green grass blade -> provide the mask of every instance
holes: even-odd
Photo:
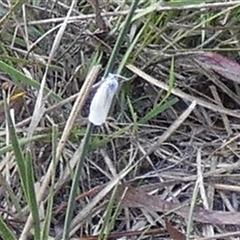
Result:
[[[0,230],[2,238],[2,239],[11,240],[17,240],[17,239],[14,233],[11,231],[3,220],[1,216],[0,219]]]
[[[128,59],[131,55],[131,54],[133,51],[136,45],[142,34],[147,26],[148,22],[147,21],[144,25],[139,31],[137,35],[134,39],[130,45],[127,49],[126,53],[125,53],[123,58],[118,68],[117,72],[119,75],[126,64]],[[136,58],[136,54],[134,57]]]
[[[171,92],[174,87],[175,78],[174,69],[174,58],[172,57],[171,65],[170,70],[169,76],[168,85],[169,86],[168,91],[166,95],[160,103],[156,106],[141,119],[140,122],[142,123],[156,116],[162,112],[166,110],[177,102],[178,102],[178,99],[176,98],[170,99],[172,100],[167,101],[168,98],[171,94]]]
[[[134,124],[137,122],[138,117],[136,111],[135,111],[133,106],[129,97],[127,95],[127,100],[128,104],[132,119]]]
[[[9,132],[10,137],[16,162],[18,168],[19,176],[21,181],[21,185],[23,189],[28,205],[33,216],[33,218],[35,222],[34,226],[36,239],[40,239],[40,223],[38,215],[38,208],[36,202],[35,190],[34,189],[33,170],[30,165],[29,155],[26,156],[26,160],[23,156],[23,153],[21,149],[12,119],[10,113],[9,107],[7,105],[6,100],[5,98],[4,104],[5,108],[5,112],[8,126]]]
[[[89,146],[89,150],[92,151],[96,150],[97,149],[105,146],[114,139],[124,135],[125,134],[132,128],[132,124],[130,124],[125,127],[119,129],[115,132],[113,134],[102,137],[96,136],[92,136],[91,145]]]
[[[9,131],[10,138],[12,145],[13,151],[15,156],[15,160],[17,165],[19,174],[21,181],[24,193],[25,193],[27,199],[27,188],[26,177],[25,160],[23,156],[23,153],[21,149],[15,129],[12,119],[10,115],[10,111],[8,106],[7,105],[6,101],[4,101],[5,111],[6,118]]]
[[[49,235],[50,226],[52,215],[52,210],[54,197],[55,171],[54,171],[52,175],[51,187],[50,188],[48,201],[47,206],[46,214],[42,231],[41,236],[41,240],[43,240],[48,239]],[[57,138],[58,134],[57,127],[54,125],[52,128],[52,153],[53,169],[55,169],[55,167],[57,164],[56,154],[57,144]]]
[[[28,205],[33,218],[34,224],[34,239],[39,240],[40,238],[40,220],[39,215],[38,206],[36,198],[36,192],[34,186],[34,172],[33,168],[32,163],[31,153],[27,149],[25,158],[26,164],[26,181],[28,200]]]
[[[104,76],[105,78],[110,71],[111,73],[114,63],[114,62],[118,54],[125,36],[129,27],[131,23],[132,18],[137,7],[139,2],[139,0],[134,0],[130,8],[129,14],[128,14],[124,23],[123,28],[122,28],[115,45],[109,60],[105,70],[103,78]],[[119,72],[118,72],[119,74],[121,73]]]
[[[36,89],[40,88],[40,84],[36,81],[30,78],[29,78],[22,73],[18,70],[6,63],[2,61],[0,61],[0,69],[5,72],[11,77],[15,84],[16,84],[21,87],[22,84],[33,87],[38,88]],[[54,99],[58,101],[63,100],[59,96],[50,90],[46,88],[45,89],[46,93],[50,94],[50,96],[54,98]]]
[[[112,217],[109,225],[111,228],[112,229],[114,228],[115,224],[118,214],[120,211],[121,210],[124,197],[128,189],[127,187],[122,194],[120,200],[119,197],[120,197],[119,195],[116,204],[117,202],[117,204],[115,208],[115,210],[113,214],[112,213]],[[116,189],[117,191],[117,186]]]
[[[140,121],[140,123],[144,123],[149,120],[153,118],[163,112],[168,109],[172,106],[178,102],[178,98],[176,97],[173,98],[169,100],[164,103],[162,101],[158,104],[143,117]]]
[[[26,145],[31,142],[36,141],[37,141],[47,138],[48,136],[47,134],[43,134],[41,135],[37,135],[29,138],[25,138],[21,139],[18,140],[20,147]],[[6,153],[7,152],[11,151],[13,148],[12,144],[10,144],[1,148],[0,149],[0,156]]]
[[[81,170],[83,166],[84,160],[87,153],[88,145],[92,133],[93,127],[94,126],[90,123],[89,123],[87,128],[86,133],[82,141],[82,142],[77,151],[79,153],[77,153],[80,157],[80,159],[77,164],[75,171],[73,180],[70,193],[68,204],[67,208],[66,215],[64,223],[63,235],[62,240],[68,240],[69,238],[70,227],[72,218],[73,212],[75,205],[75,199],[79,181]]]
[[[26,58],[22,59],[20,58],[7,55],[8,53],[1,44],[0,42],[0,50],[4,51],[4,53],[5,54],[0,54],[0,60],[2,60],[5,64],[7,63],[11,66],[13,67],[14,65],[19,64],[21,66],[27,66],[31,65],[32,66],[36,66],[36,65],[41,67],[45,67],[46,65],[42,62],[40,60],[24,59]],[[61,72],[62,72],[62,68],[56,65],[52,64],[51,64],[49,68],[49,69],[54,70]],[[12,35],[8,36],[11,37],[11,36]],[[6,37],[5,35],[4,37]],[[6,54],[5,52],[6,51]]]
[[[118,187],[118,185],[116,185],[115,188],[114,188],[110,199],[106,210],[106,213],[101,230],[98,238],[102,240],[104,240],[108,239],[108,236],[111,230],[112,226],[110,223],[114,221],[116,219],[112,219],[113,212],[115,200],[116,199],[116,195]]]

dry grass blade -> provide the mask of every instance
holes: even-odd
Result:
[[[197,104],[201,106],[205,107],[211,110],[231,116],[238,118],[240,118],[240,115],[236,113],[232,110],[224,108],[220,106],[210,103],[207,102],[201,99],[190,95],[185,93],[180,90],[176,88],[175,88],[173,89],[172,89],[171,93],[185,100],[192,101],[196,101]],[[127,68],[150,83],[158,87],[167,91],[169,90],[169,89],[168,85],[162,82],[158,81],[149,75],[145,73],[138,68],[132,65],[127,65]]]
[[[86,219],[89,215],[90,214],[92,214],[94,209],[107,195],[114,187],[118,185],[121,180],[122,179],[130,172],[131,168],[128,167],[133,163],[130,162],[126,168],[120,173],[111,181],[93,198],[91,202],[82,209],[75,217],[72,222],[71,227],[70,237],[74,235],[79,229],[83,223],[85,218]],[[61,231],[55,239],[56,240],[60,240],[62,232]]]
[[[193,101],[189,106],[179,117],[176,121],[171,124],[171,125],[157,141],[150,149],[149,151],[153,152],[155,150],[161,145],[176,131],[192,112],[194,109],[196,105],[196,101]]]
[[[39,122],[42,118],[44,111],[44,102],[43,104],[44,89],[46,82],[48,70],[52,60],[56,51],[59,46],[60,42],[68,23],[68,20],[70,16],[77,1],[78,0],[73,0],[70,8],[65,19],[56,36],[52,46],[48,60],[44,74],[42,79],[41,84],[35,106],[31,122],[29,128],[28,132],[28,136],[32,136],[33,133]],[[24,236],[23,239],[25,239]]]
[[[232,191],[236,192],[240,192],[240,186],[230,185],[218,184],[214,184],[214,186],[216,189],[223,190]]]
[[[237,1],[227,2],[206,3],[192,4],[188,4],[181,6],[177,6],[173,4],[168,5],[168,7],[166,3],[162,3],[152,4],[155,6],[150,6],[147,8],[155,9],[156,12],[162,12],[176,10],[199,10],[203,8],[206,9],[220,9],[233,6],[237,6],[240,2],[239,0],[235,0]],[[53,23],[57,23],[62,22],[66,19],[62,17],[58,18],[55,18],[47,19],[36,21],[29,21],[28,24],[31,25],[39,25]],[[94,14],[86,14],[86,15],[74,17],[70,17],[68,20],[68,23],[84,20],[93,19],[97,16]],[[101,14],[102,17],[123,16],[125,16],[129,14],[129,10],[124,10],[122,11],[110,12],[106,12]],[[146,9],[138,9],[137,8],[136,13],[146,12]],[[22,22],[20,25],[24,25]]]
[[[207,192],[205,188],[203,175],[202,162],[201,149],[198,149],[197,152],[197,171],[199,186],[199,190],[200,194],[203,204],[204,208],[209,210],[211,205],[210,203],[209,205],[208,199]],[[214,235],[214,230],[212,225],[210,224],[208,225],[206,225],[203,230],[204,230],[204,235],[210,236]]]
[[[228,133],[229,137],[233,132],[230,126],[230,122],[228,118],[225,114],[221,114],[222,119],[225,127],[226,131]],[[220,97],[215,86],[211,86],[210,88],[215,99],[219,104],[219,105],[223,107],[223,105],[221,101]]]
[[[143,230],[137,231],[129,231],[115,232],[111,233],[108,237],[108,239],[119,239],[129,237],[136,237],[140,236],[140,238],[143,234],[144,232],[144,236],[150,235],[148,236],[155,237],[153,236],[163,232],[164,231],[157,228],[155,228],[147,231]],[[71,240],[97,240],[99,239],[99,235],[94,235],[96,236],[91,236],[80,238],[71,238]],[[181,240],[180,238],[177,240]]]
[[[82,108],[85,102],[88,97],[89,93],[90,92],[93,85],[96,80],[100,70],[101,66],[102,65],[97,65],[92,68],[85,81],[84,84],[81,89],[75,102],[71,112],[68,119],[62,135],[57,149],[56,157],[57,159],[59,158],[62,151],[69,136],[75,120],[76,120],[77,116],[79,116]]]
[[[47,114],[53,112],[53,111],[58,109],[69,103],[74,102],[79,95],[79,93],[77,93],[71,96],[66,99],[65,99],[60,102],[55,104],[56,105],[51,106],[44,110],[44,114]],[[32,117],[28,117],[30,118],[27,118],[20,122],[16,124],[17,127],[21,127],[25,126],[31,121]],[[86,97],[82,98],[85,99],[85,98]],[[88,89],[87,87],[86,90]]]

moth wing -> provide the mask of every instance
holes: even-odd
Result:
[[[110,102],[109,104],[108,99],[108,89],[107,85],[103,83],[99,88],[93,98],[90,106],[89,121],[95,125],[99,126],[103,124],[105,122],[107,115],[108,112],[106,112],[107,106],[112,103]]]
[[[93,98],[90,106],[89,121],[95,125],[99,126],[103,124],[106,120],[112,101],[114,94],[115,94],[118,87],[118,83],[116,79],[111,79],[105,81],[101,84]]]
[[[116,91],[111,88],[110,84],[106,84],[106,86],[104,90],[103,101],[101,106],[101,110],[102,116],[104,120],[104,123],[106,119],[109,112],[109,110],[111,106],[114,95]]]

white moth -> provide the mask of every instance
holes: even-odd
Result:
[[[101,84],[97,90],[91,102],[89,114],[88,118],[91,123],[97,126],[101,126],[105,122],[114,96],[118,88],[118,80],[117,82],[118,77],[117,76],[113,74],[109,74],[107,77]]]

